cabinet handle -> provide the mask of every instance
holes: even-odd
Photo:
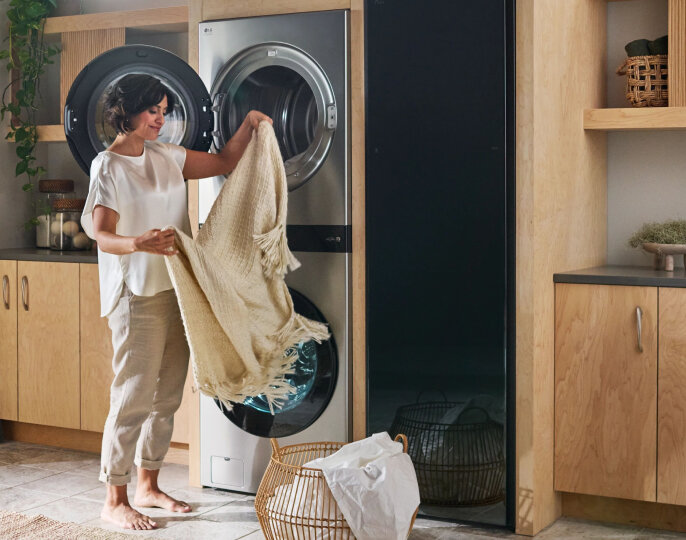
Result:
[[[29,309],[28,302],[29,294],[28,279],[25,275],[22,278],[22,302],[25,310],[28,311]]]
[[[644,351],[642,343],[642,311],[640,307],[636,307],[637,325],[637,341],[638,349],[641,353]]]
[[[10,309],[9,300],[9,279],[7,275],[3,275],[3,298],[4,304],[6,309]]]

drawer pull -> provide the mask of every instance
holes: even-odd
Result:
[[[3,275],[3,301],[6,309],[10,309],[9,298],[9,279],[7,275]]]
[[[638,350],[642,353],[644,349],[642,343],[642,311],[640,307],[636,307],[637,325],[637,340]]]
[[[28,304],[29,294],[28,279],[25,275],[22,278],[22,302],[25,310],[28,311],[30,306]]]

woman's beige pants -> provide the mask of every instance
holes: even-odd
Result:
[[[130,481],[133,464],[148,470],[159,469],[168,450],[173,430],[173,415],[180,405],[188,367],[189,351],[174,289],[167,290],[150,297],[133,295],[125,284],[124,289],[116,307],[108,317],[108,323],[112,332],[114,377],[110,393],[110,410],[105,424],[102,445],[100,480],[111,485],[125,485]]]

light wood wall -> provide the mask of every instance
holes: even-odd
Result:
[[[554,377],[554,300],[553,273],[605,263],[606,257],[606,137],[604,133],[586,133],[582,127],[583,109],[604,107],[606,99],[606,3],[593,0],[517,0],[517,64],[516,83],[517,100],[516,169],[517,177],[516,304],[517,314],[516,479],[517,489],[516,532],[532,536],[558,518],[562,511],[560,497],[553,491]]]

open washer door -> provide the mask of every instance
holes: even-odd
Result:
[[[218,400],[214,401],[227,418],[239,428],[253,435],[264,437],[286,437],[306,429],[322,414],[328,405],[334,392],[338,373],[338,360],[336,344],[333,335],[330,339],[319,344],[313,341],[302,342],[296,346],[298,353],[295,374],[287,378],[294,388],[281,408],[275,409],[273,416],[266,400],[260,396],[248,398],[242,403],[233,403],[230,411]],[[322,314],[310,300],[293,289],[289,288],[296,312],[306,317],[320,322],[327,323]]]
[[[207,151],[211,146],[213,121],[208,91],[197,73],[179,57],[161,48],[144,45],[124,45],[110,50],[93,59],[77,76],[70,89],[65,103],[64,124],[67,140],[72,153],[85,173],[89,174],[91,161],[99,152],[107,148],[117,135],[103,120],[104,92],[126,74],[139,73],[155,76],[170,89],[176,99],[174,110],[167,115],[164,126],[160,132],[158,140],[183,146],[192,150]]]
[[[326,159],[337,127],[337,110],[333,90],[325,73],[312,57],[296,47],[282,43],[263,43],[244,50],[232,57],[215,78],[211,92],[215,117],[214,143],[216,148],[222,148],[238,129],[246,114],[253,109],[259,110],[271,117],[285,167],[289,192],[297,189],[314,175]]]

